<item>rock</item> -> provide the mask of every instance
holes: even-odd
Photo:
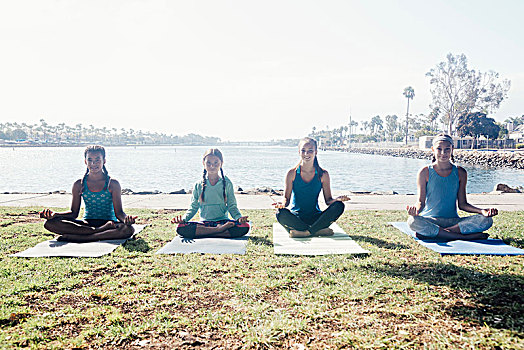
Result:
[[[183,189],[180,190],[171,192],[168,193],[171,194],[186,194],[186,191]]]
[[[500,183],[495,186],[493,191],[499,191],[503,193],[522,193],[517,189],[511,188],[511,187],[505,184]]]
[[[133,190],[132,190],[128,188],[125,188],[121,190],[121,193],[124,195],[129,195],[134,194]]]
[[[142,195],[147,195],[156,194],[160,194],[161,192],[157,190],[153,190],[155,191],[144,191],[136,192],[133,194]]]
[[[235,191],[237,192],[241,192],[244,190],[239,186],[238,185]]]

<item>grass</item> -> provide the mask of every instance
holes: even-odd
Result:
[[[138,215],[141,223],[151,224],[133,241],[129,241],[110,255],[100,258],[17,258],[8,256],[54,236],[44,231],[42,221],[36,217],[38,208],[18,208],[0,207],[0,299],[0,346],[4,348],[148,348],[294,348],[408,348],[507,349],[524,348],[524,257],[472,256],[441,256],[417,244],[411,239],[388,225],[388,221],[405,220],[405,214],[399,211],[348,211],[337,221],[360,245],[372,253],[366,256],[346,255],[311,257],[273,255],[271,226],[275,218],[271,210],[246,210],[254,226],[246,255],[154,255],[155,251],[173,238],[175,228],[168,222],[175,213],[163,210],[129,210],[130,214]],[[524,249],[524,212],[502,212],[489,234]]]

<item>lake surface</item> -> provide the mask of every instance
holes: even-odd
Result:
[[[157,146],[153,147],[106,147],[106,166],[111,176],[119,180],[123,188],[128,188],[134,191],[153,191],[170,192],[182,189],[191,189],[194,183],[202,178],[202,155],[209,146]],[[8,148],[2,147],[0,151],[0,192],[46,192],[60,190],[70,192],[73,182],[85,174],[84,147],[46,147]],[[327,151],[318,154],[319,164],[330,172],[333,189],[341,191],[386,191],[393,190],[401,194],[416,193],[416,174],[421,167],[430,162],[425,160]],[[268,186],[277,189],[284,188],[284,177],[288,169],[296,165],[298,159],[298,147],[262,147],[220,146],[224,158],[224,172],[232,181],[235,186],[248,188]],[[464,165],[468,173],[467,193],[490,192],[496,183],[505,183],[513,187],[524,185],[524,171],[511,169],[489,169]]]

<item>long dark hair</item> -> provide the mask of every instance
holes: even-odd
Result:
[[[215,156],[220,159],[220,160],[223,165],[223,156],[220,150],[216,148],[210,148],[204,153],[203,158],[204,162],[209,155],[211,155]],[[204,202],[205,198],[206,178],[207,170],[206,172],[205,166],[203,171],[202,186],[202,192],[200,198],[200,202]],[[223,195],[224,201],[227,205],[226,187],[226,183],[224,173],[222,168],[221,166],[220,171],[223,182]]]
[[[86,158],[88,153],[99,153],[101,154],[103,159],[105,160],[105,150],[103,146],[97,145],[90,145],[85,148],[84,153],[84,158]],[[87,177],[89,173],[89,168],[87,168],[85,173],[81,181],[82,189],[81,188],[81,193],[83,193],[84,187],[84,185],[87,179]],[[105,184],[104,190],[108,188],[107,187],[109,183],[107,180],[110,178],[107,170],[104,163],[103,165],[103,171],[106,177],[106,186]]]
[[[308,137],[304,137],[299,143],[299,151],[301,145],[310,144],[314,145],[315,150],[318,150],[317,142],[315,139]],[[315,154],[314,162],[314,166],[316,170],[319,179],[320,179],[325,171],[324,169],[320,167],[318,160],[316,155]],[[296,165],[295,170],[300,166],[300,162]]]
[[[432,141],[435,142],[437,138],[441,137],[443,138],[447,138],[451,140],[452,140],[452,137],[444,133],[439,133],[441,134],[436,135],[434,140]],[[454,146],[452,142],[451,143],[452,150],[451,153],[451,157],[450,157],[452,162],[455,163],[453,154]],[[432,152],[432,163],[436,161],[436,158],[434,154]],[[449,142],[449,140],[445,140],[448,142]]]

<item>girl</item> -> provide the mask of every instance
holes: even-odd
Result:
[[[469,204],[466,198],[466,192],[467,174],[466,170],[453,164],[453,142],[452,138],[445,134],[439,134],[434,138],[432,149],[433,155],[432,164],[423,168],[419,171],[417,180],[418,194],[418,202],[413,206],[407,206],[407,211],[409,215],[408,224],[413,231],[417,232],[417,236],[425,238],[436,238],[448,240],[469,240],[486,239],[489,235],[483,232],[491,227],[493,222],[492,217],[499,213],[496,208],[481,209]],[[479,214],[462,218],[457,215],[457,200],[459,209],[467,212]]]
[[[273,204],[277,209],[276,217],[278,222],[287,229],[291,237],[307,237],[313,235],[333,235],[333,231],[328,227],[342,215],[344,208],[344,202],[350,199],[344,195],[333,199],[330,187],[330,178],[328,172],[319,166],[317,158],[317,143],[314,139],[307,137],[300,141],[299,148],[300,162],[293,168],[289,170],[286,176],[284,196],[286,202]],[[322,189],[325,201],[329,207],[324,211],[319,210],[318,197]],[[285,208],[290,204],[290,200],[292,205],[291,210]]]
[[[237,206],[232,183],[229,178],[225,177],[222,169],[223,161],[222,153],[217,149],[213,148],[206,151],[203,157],[203,164],[204,168],[202,181],[197,182],[194,186],[192,200],[190,208],[184,216],[177,216],[172,219],[172,223],[177,224],[177,233],[182,237],[191,239],[195,238],[214,237],[230,238],[243,236],[249,231],[248,216],[242,216]],[[190,222],[189,220],[196,214],[199,209],[200,213],[201,222]],[[234,221],[228,219],[228,212],[233,217]]]
[[[47,220],[43,226],[51,232],[59,234],[58,240],[74,242],[88,242],[102,240],[130,238],[135,230],[131,225],[135,222],[136,217],[126,215],[123,210],[121,199],[121,187],[118,181],[110,178],[106,168],[105,149],[101,146],[87,146],[84,153],[85,162],[87,169],[83,178],[76,181],[72,189],[72,202],[70,211],[64,212],[54,212],[48,208],[41,211],[39,216]],[[85,205],[85,212],[83,220],[77,220],[81,203],[82,197]]]

